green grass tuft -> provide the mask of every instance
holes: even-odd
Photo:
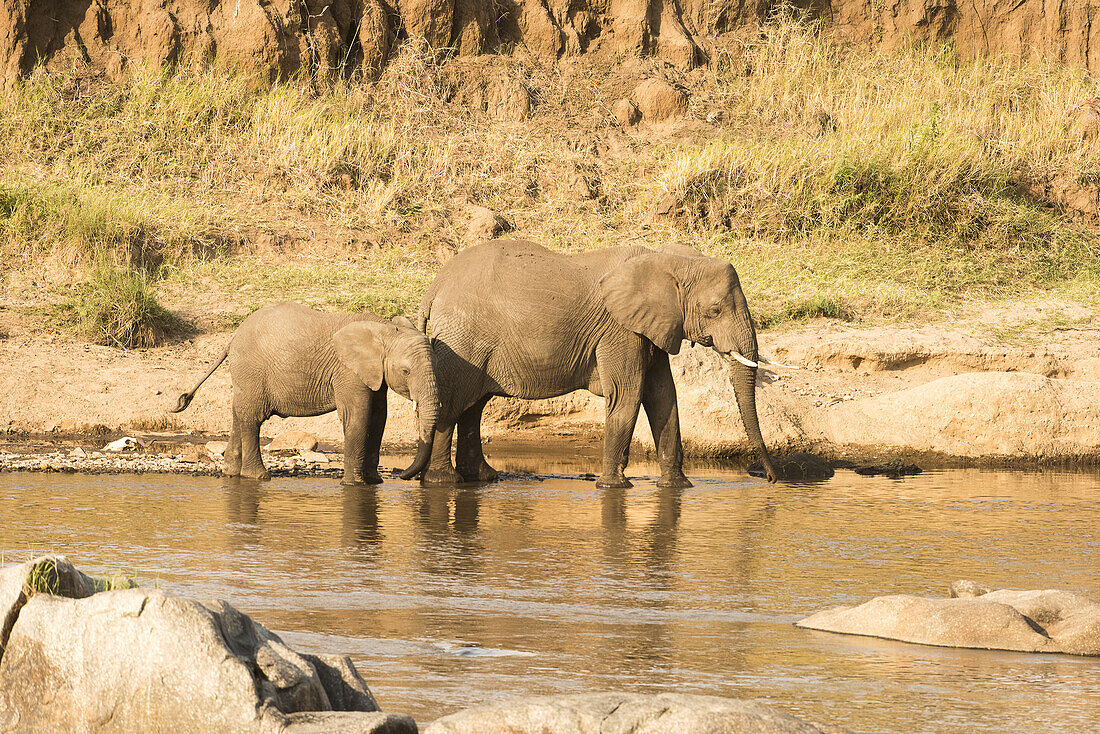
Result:
[[[64,306],[79,332],[92,342],[109,346],[127,349],[154,347],[162,343],[169,337],[184,332],[185,326],[179,319],[161,306],[152,291],[148,275],[142,271],[120,266],[101,260],[96,266],[89,282],[78,287],[75,294]]]

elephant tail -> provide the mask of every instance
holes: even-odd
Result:
[[[177,413],[183,411],[189,406],[196,393],[201,386],[226,359],[228,357],[230,345],[228,343],[217,360],[209,370],[190,391],[180,395],[177,406],[169,412]]]

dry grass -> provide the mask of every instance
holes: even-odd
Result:
[[[1082,73],[1053,66],[1019,66],[993,61],[963,64],[946,48],[916,47],[890,57],[832,45],[811,24],[781,16],[753,43],[685,76],[646,59],[545,65],[522,59],[455,60],[443,68],[408,43],[375,85],[342,84],[322,93],[294,83],[267,88],[214,69],[135,77],[119,84],[87,78],[79,68],[56,76],[40,72],[0,102],[0,234],[11,275],[53,260],[64,265],[49,286],[64,291],[66,277],[87,283],[101,253],[146,272],[164,303],[195,313],[215,302],[238,317],[271,300],[298,299],[323,308],[410,311],[445,253],[465,244],[465,208],[473,202],[501,211],[523,235],[561,249],[587,249],[615,244],[688,244],[735,262],[762,323],[773,325],[818,316],[849,319],[934,318],[976,302],[1050,293],[1095,303],[1100,285],[1094,230],[1020,194],[1019,182],[1061,177],[1100,183],[1100,149],[1075,139],[1066,127],[1069,110],[1097,94],[1096,84]],[[692,91],[691,122],[675,131],[620,130],[607,111],[634,78],[661,73]],[[463,79],[523,80],[537,101],[531,120],[508,123],[462,103]],[[672,193],[682,203],[678,217],[654,216],[653,206]],[[278,233],[284,245],[263,246],[264,233]],[[817,120],[821,110],[832,118],[825,130]],[[9,291],[28,280],[11,277]]]

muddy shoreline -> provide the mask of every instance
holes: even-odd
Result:
[[[1081,307],[1047,305],[998,311],[987,309],[965,322],[919,326],[861,326],[824,321],[785,331],[760,333],[761,351],[787,366],[760,373],[756,399],[765,442],[775,456],[809,451],[832,461],[869,462],[899,460],[925,467],[1059,468],[1100,465],[1100,344],[1086,322],[1045,334],[1017,331],[1011,339],[1002,335],[1012,324],[1023,330],[1039,314],[1069,313],[1080,320]],[[195,452],[193,445],[224,441],[229,428],[231,385],[227,369],[215,371],[186,412],[170,413],[178,397],[223,350],[229,334],[205,334],[183,343],[142,351],[127,351],[29,335],[0,340],[0,359],[8,366],[0,375],[0,469],[56,471],[161,471],[202,474],[217,473],[215,457]],[[481,430],[490,456],[519,452],[584,457],[585,472],[599,470],[605,411],[603,398],[579,391],[547,400],[492,399],[485,412]],[[756,459],[742,427],[726,364],[710,349],[686,346],[670,360],[676,384],[685,457],[691,462],[711,461],[721,466],[743,466]],[[278,455],[274,472],[325,476],[338,473],[343,430],[333,413],[315,418],[269,419],[261,431],[267,439],[289,430],[312,434],[330,460],[319,467]],[[413,450],[418,433],[411,403],[391,393],[383,449],[391,455]],[[72,449],[97,450],[119,436],[133,436],[161,447],[139,453],[161,456],[156,461],[98,457],[94,463],[66,455]],[[653,450],[647,422],[640,417],[634,437],[633,460],[642,460]]]
[[[57,473],[90,475],[163,474],[222,477],[223,465],[220,450],[226,436],[195,434],[145,434],[136,432],[128,434],[139,442],[137,449],[118,452],[104,450],[105,444],[123,437],[122,433],[47,435],[26,435],[0,439],[0,473]],[[1100,466],[1096,456],[1074,461],[1065,458],[1040,461],[1023,457],[971,458],[947,456],[930,452],[876,451],[821,452],[821,456],[834,468],[858,470],[895,463],[931,471],[963,468],[1006,469],[1027,471],[1060,470],[1092,471]],[[579,469],[566,474],[584,480],[594,480],[600,467],[600,435],[551,435],[530,428],[516,437],[490,440],[487,453],[491,461],[515,462],[555,460],[565,456]],[[313,451],[280,450],[263,452],[264,462],[273,477],[325,477],[339,480],[344,470],[340,446],[322,443]],[[705,475],[708,469],[746,471],[755,457],[740,454],[725,456],[685,457],[685,469],[689,475]],[[384,481],[396,481],[413,451],[413,446],[395,445],[385,447],[379,471]],[[633,469],[627,475],[637,478],[645,477],[654,456],[651,447],[637,443],[632,451]],[[501,471],[502,480],[517,478],[532,479],[547,473],[538,469],[531,471]]]

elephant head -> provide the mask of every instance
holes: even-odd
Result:
[[[733,265],[723,260],[705,256],[690,247],[672,246],[658,252],[644,251],[628,259],[600,279],[600,288],[606,309],[621,326],[646,337],[666,353],[677,354],[684,338],[711,347],[726,358],[731,366],[736,397],[746,433],[764,467],[769,481],[776,481],[776,474],[762,437],[756,408],[755,393],[758,352],[756,334],[746,300]]]
[[[439,400],[431,346],[427,337],[414,329],[389,323],[358,321],[342,328],[333,337],[334,348],[340,360],[372,390],[378,390],[383,382],[403,397],[414,401],[419,421],[419,438],[416,456],[412,464],[402,472],[401,479],[411,479],[424,470],[430,458],[433,437],[439,409]]]

